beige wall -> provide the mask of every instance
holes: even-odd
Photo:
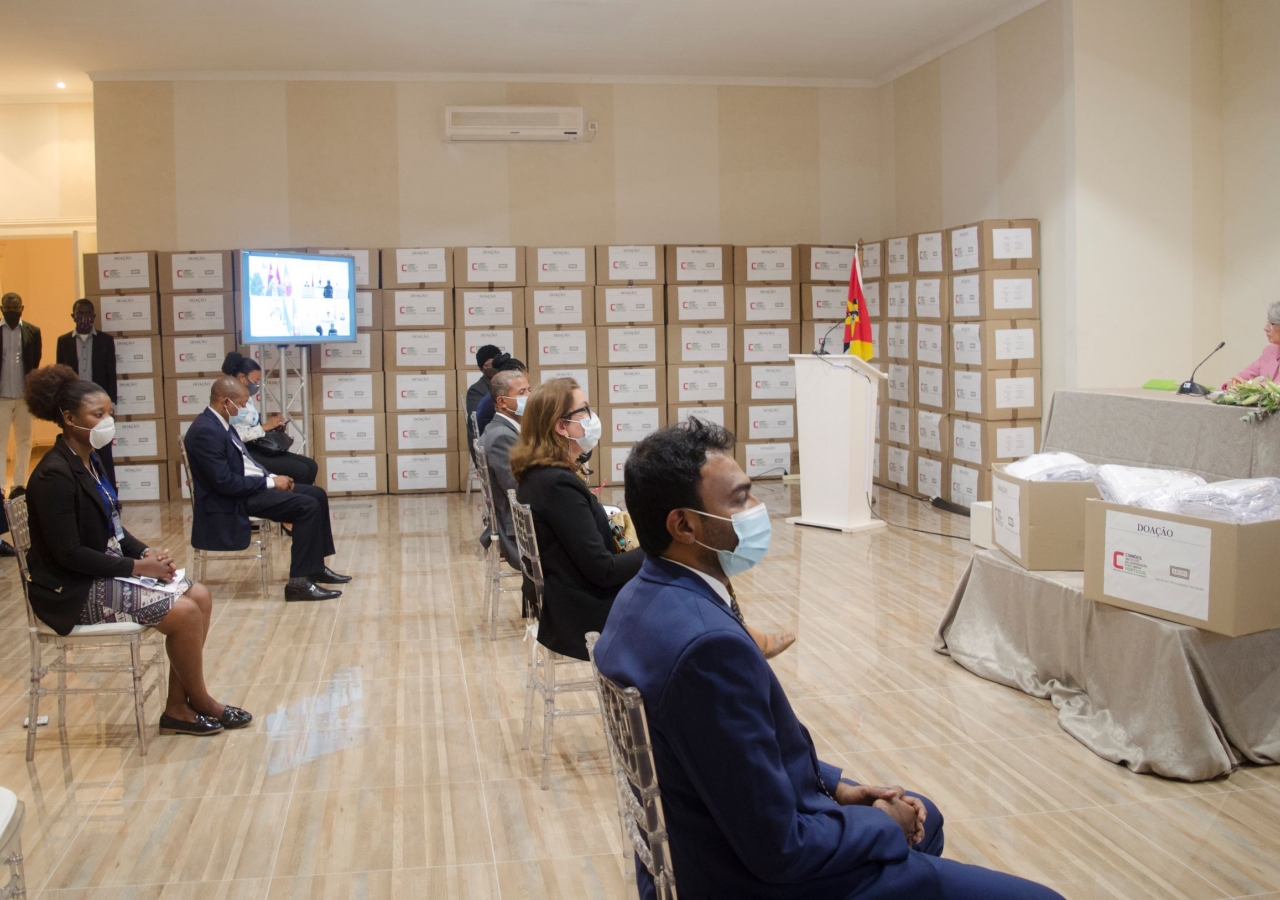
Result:
[[[93,107],[87,103],[0,103],[0,225],[17,227],[21,223],[48,223],[60,220],[87,220],[95,216],[95,189]]]

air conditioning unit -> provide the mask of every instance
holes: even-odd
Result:
[[[581,141],[584,135],[583,109],[579,107],[493,106],[448,106],[446,110],[446,136],[450,142],[479,141]]]

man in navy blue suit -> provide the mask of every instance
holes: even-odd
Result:
[[[786,900],[911,898],[915,900],[1062,900],[1055,892],[1023,879],[943,859],[942,815],[929,800],[896,787],[861,786],[842,778],[840,769],[819,760],[807,730],[797,718],[778,680],[743,626],[729,579],[763,559],[772,533],[767,514],[732,455],[733,437],[722,428],[694,420],[655,433],[636,444],[625,466],[626,503],[646,558],[640,573],[619,592],[593,656],[601,672],[619,684],[638,688],[644,700],[670,839],[674,876],[681,897]],[[642,896],[653,897],[652,880],[637,861]]]

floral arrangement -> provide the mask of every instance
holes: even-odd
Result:
[[[1243,382],[1214,396],[1215,403],[1249,408],[1241,420],[1247,422],[1260,422],[1268,416],[1280,410],[1280,386],[1263,375],[1251,381]]]

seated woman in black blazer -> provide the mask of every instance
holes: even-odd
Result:
[[[256,421],[251,425],[234,425],[252,458],[269,473],[290,477],[298,484],[315,485],[319,464],[309,457],[287,451],[271,452],[265,448],[263,441],[269,432],[285,432],[285,419],[280,414],[275,414],[264,420]],[[234,351],[227,355],[221,368],[223,373],[236,378],[250,393],[249,405],[257,417],[263,371],[257,362]]]
[[[207,587],[185,580],[182,593],[171,593],[117,580],[130,577],[170,582],[176,571],[168,551],[149,549],[122,527],[117,497],[95,450],[107,445],[115,434],[111,400],[97,384],[79,379],[74,369],[58,365],[40,368],[27,375],[24,400],[33,416],[59,425],[63,432],[29,477],[26,496],[31,537],[28,592],[35,615],[61,635],[69,634],[74,626],[128,621],[154,627],[166,637],[166,651],[171,663],[167,704],[160,720],[160,734],[208,735],[249,724],[252,718],[246,711],[214,701],[204,683],[202,653],[210,622],[212,599]]]
[[[518,484],[517,499],[531,507],[544,578],[544,595],[537,640],[554,652],[582,660],[588,659],[584,635],[602,629],[617,593],[624,584],[639,571],[644,555],[640,548],[617,554],[605,510],[587,486],[578,457],[592,450],[600,440],[600,419],[590,410],[582,390],[573,379],[563,378],[545,382],[530,395],[521,424],[519,440],[510,453],[511,470]]]

